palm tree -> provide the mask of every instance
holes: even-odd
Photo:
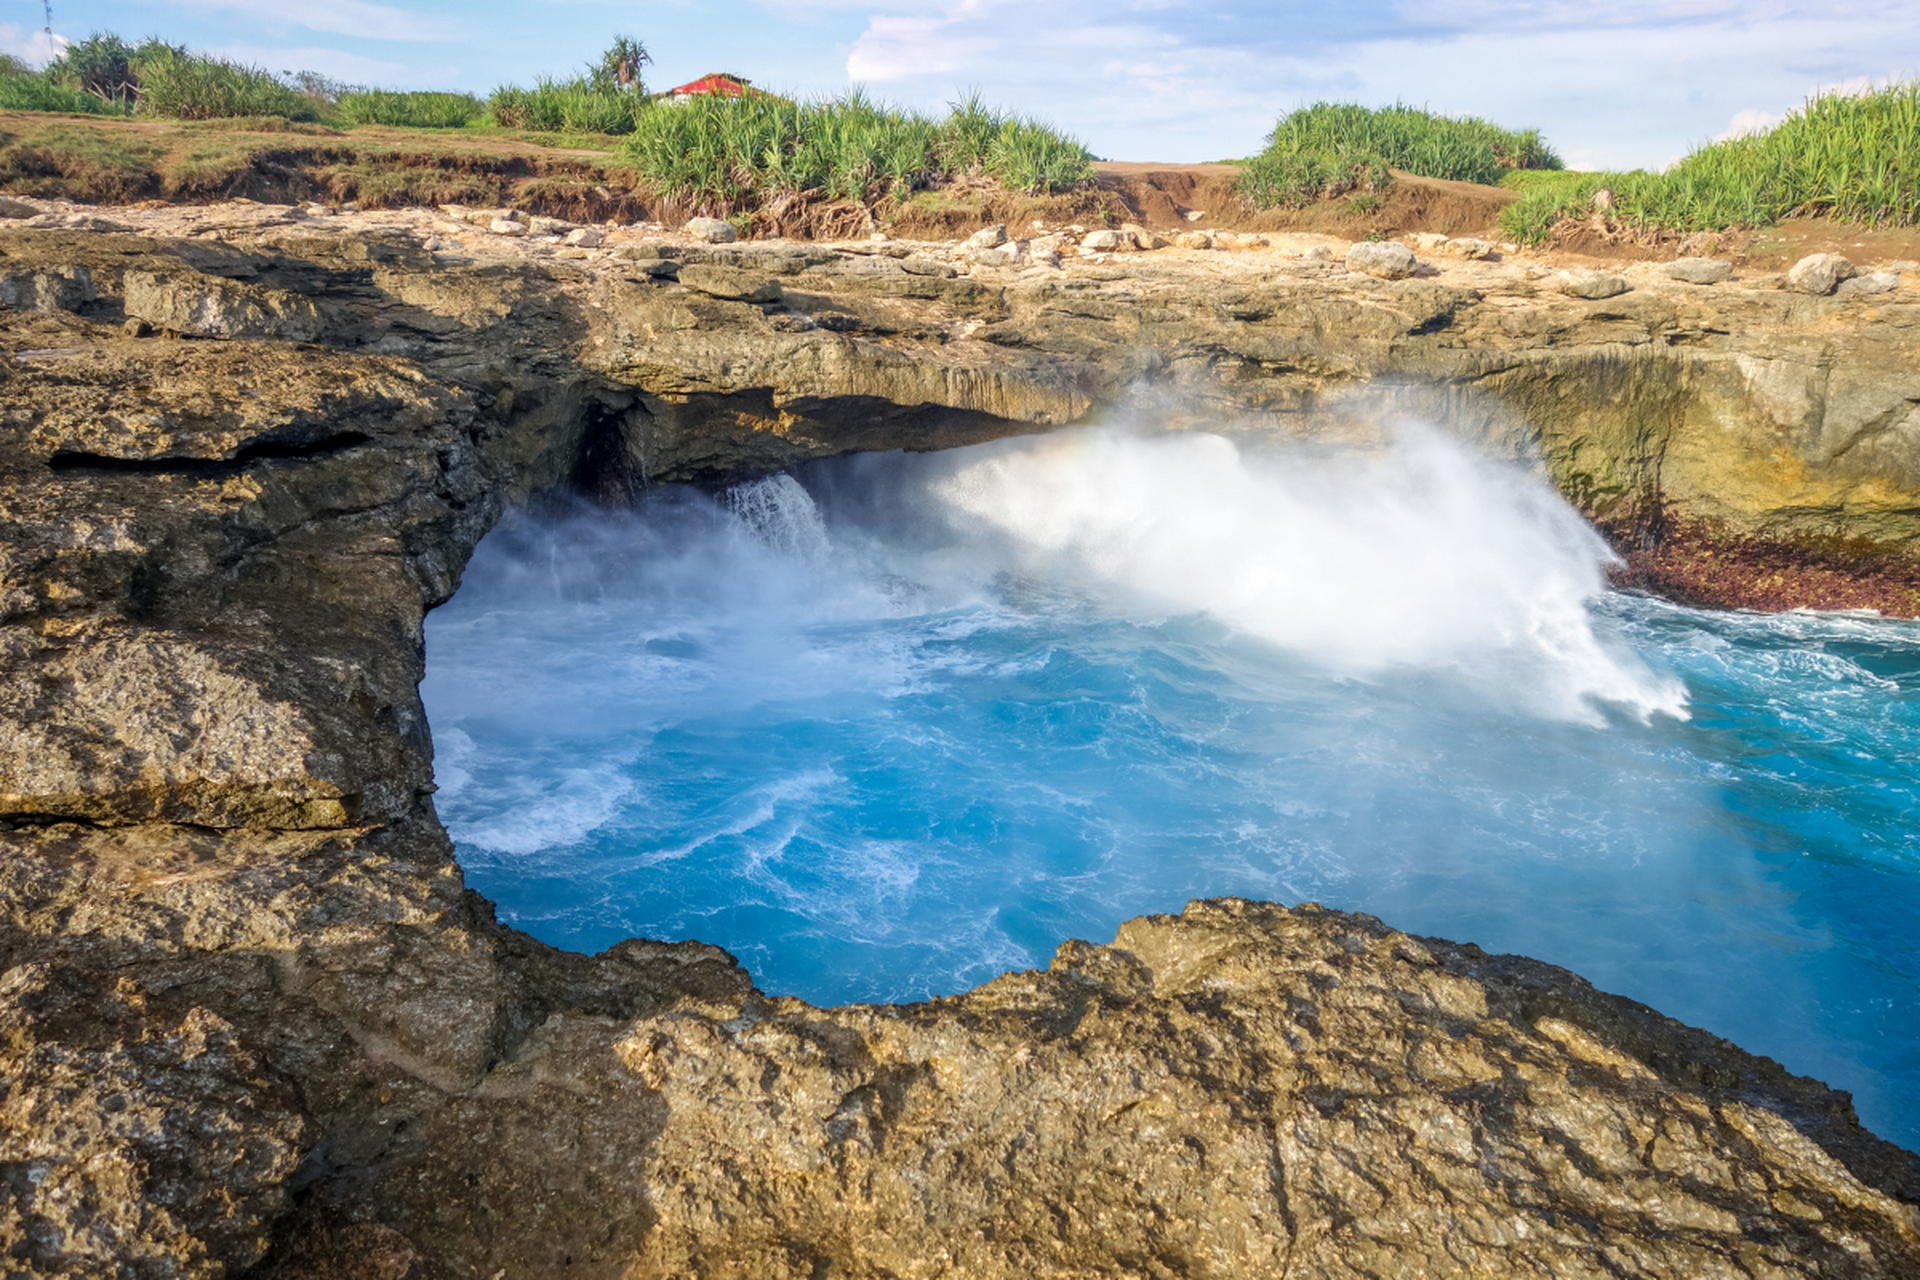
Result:
[[[652,61],[642,42],[621,35],[589,70],[590,76],[603,87],[623,92],[645,93],[640,71],[643,65]]]

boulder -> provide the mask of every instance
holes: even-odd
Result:
[[[768,303],[780,300],[784,293],[780,284],[773,276],[744,269],[704,264],[690,264],[681,267],[678,274],[680,283],[703,294],[726,300],[753,303]]]
[[[575,224],[563,219],[536,216],[530,219],[528,225],[531,234],[563,236],[573,229]]]
[[[724,220],[710,217],[695,217],[687,221],[684,227],[686,234],[702,242],[713,244],[735,243],[738,239],[738,232],[732,224]]]
[[[1172,240],[1176,247],[1193,250],[1205,250],[1213,248],[1214,238],[1210,233],[1199,231],[1179,233]]]
[[[1662,271],[1666,276],[1684,282],[1699,285],[1710,285],[1726,281],[1733,273],[1733,264],[1725,260],[1705,257],[1684,257],[1664,265]]]
[[[1899,288],[1900,276],[1892,272],[1876,272],[1874,273],[1857,275],[1842,282],[1836,290],[1838,296],[1871,295],[1891,292]]]
[[[1392,241],[1362,241],[1351,246],[1346,255],[1345,264],[1348,270],[1386,279],[1403,279],[1414,274],[1418,264],[1413,251],[1405,245]]]
[[[1325,245],[1316,245],[1303,250],[1299,256],[1301,260],[1309,263],[1328,264],[1337,260],[1337,256],[1333,249]]]
[[[1097,230],[1087,234],[1081,241],[1081,247],[1086,250],[1102,252],[1117,251],[1131,246],[1131,238],[1116,230]]]
[[[1168,247],[1168,240],[1150,229],[1134,223],[1124,223],[1121,229],[1122,234],[1131,238],[1136,247],[1144,251]]]
[[[39,216],[42,211],[34,206],[15,199],[0,197],[0,219],[25,219]]]
[[[35,271],[0,276],[0,304],[16,310],[53,311],[58,310],[73,311],[96,298],[96,294],[91,275],[86,266],[64,265]]]
[[[998,247],[968,249],[968,260],[978,266],[999,267],[1009,267],[1018,265],[1022,257],[1020,248],[1017,242],[1008,242]]]
[[[526,236],[530,230],[527,224],[515,220],[504,218],[496,218],[489,223],[488,228],[494,234],[511,237]]]
[[[1061,256],[1057,249],[1045,245],[1032,248],[1029,254],[1030,259],[1034,264],[1058,268],[1061,264]]]
[[[1593,300],[1607,299],[1629,291],[1632,287],[1625,279],[1617,275],[1587,269],[1571,268],[1559,272],[1555,279],[1558,290],[1570,296]]]
[[[1821,253],[1804,257],[1789,270],[1787,277],[1787,287],[1794,291],[1820,296],[1831,294],[1840,283],[1853,277],[1857,271],[1849,260],[1839,254]]]
[[[328,328],[322,311],[311,299],[291,292],[198,274],[176,276],[147,271],[128,271],[124,279],[124,310],[129,317],[145,321],[155,329],[190,336],[235,339],[278,338],[295,341],[312,341]]]
[[[577,228],[566,233],[564,240],[567,246],[588,249],[600,247],[604,241],[604,233],[596,228]]]
[[[981,229],[970,236],[966,243],[967,249],[992,249],[1005,244],[1009,239],[1006,225],[996,224]]]
[[[1446,238],[1438,247],[1438,251],[1444,255],[1472,260],[1484,259],[1493,255],[1496,250],[1492,243],[1476,238]]]

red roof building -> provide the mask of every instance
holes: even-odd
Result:
[[[738,97],[761,94],[744,79],[725,73],[710,73],[698,79],[666,91],[659,96],[676,103],[686,102],[697,96]]]

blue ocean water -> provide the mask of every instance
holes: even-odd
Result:
[[[1863,1120],[1889,1139],[1920,1148],[1920,668],[1920,625],[1849,616],[1709,613],[1603,589],[1604,546],[1536,477],[1415,428],[1381,446],[1337,452],[1253,446],[1216,435],[1073,433],[941,454],[840,459],[715,496],[663,489],[636,513],[511,518],[482,544],[457,598],[429,618],[426,699],[438,749],[439,803],[472,884],[500,904],[503,918],[551,943],[592,952],[630,935],[703,939],[734,951],[764,989],[827,1003],[947,994],[1046,959],[1069,936],[1105,941],[1124,918],[1224,893],[1369,911],[1397,927],[1545,959],[1854,1093]]]

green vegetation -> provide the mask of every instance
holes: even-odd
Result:
[[[943,177],[982,174],[1011,189],[1034,195],[1066,190],[1092,180],[1091,156],[1081,144],[1042,124],[992,111],[972,95],[954,107],[944,122],[877,103],[857,91],[840,98],[801,103],[765,94],[728,99],[708,98],[645,112],[620,152],[654,189],[671,198],[708,205],[765,204],[786,195],[866,202],[904,196]]]
[[[221,59],[168,50],[140,60],[137,114],[184,120],[203,120],[250,116],[278,116],[291,120],[318,120],[318,104],[262,70]]]
[[[1434,179],[1493,184],[1511,170],[1560,169],[1561,161],[1535,130],[1509,131],[1478,118],[1442,116],[1402,104],[1376,109],[1350,104],[1317,103],[1283,116],[1269,136],[1266,150],[1248,162],[1237,184],[1242,197],[1257,208],[1296,207],[1348,193],[1382,196],[1391,186],[1390,168]]]
[[[368,89],[349,91],[340,95],[335,105],[339,118],[348,125],[377,125],[414,128],[462,128],[482,118],[487,105],[473,95],[463,93],[415,91],[407,92]]]
[[[1765,226],[1788,216],[1817,216],[1873,225],[1905,226],[1920,223],[1920,82],[1901,82],[1867,94],[1815,98],[1766,134],[1714,143],[1696,149],[1664,173],[1584,174],[1565,184],[1533,188],[1501,213],[1501,225],[1508,235],[1527,243],[1543,243],[1557,221],[1602,213],[1634,228],[1696,231]]]
[[[641,115],[651,109],[651,102],[641,93],[608,88],[590,77],[584,76],[564,81],[540,78],[531,90],[505,85],[496,90],[486,105],[487,118],[498,127],[536,131],[625,135],[633,132]]]

